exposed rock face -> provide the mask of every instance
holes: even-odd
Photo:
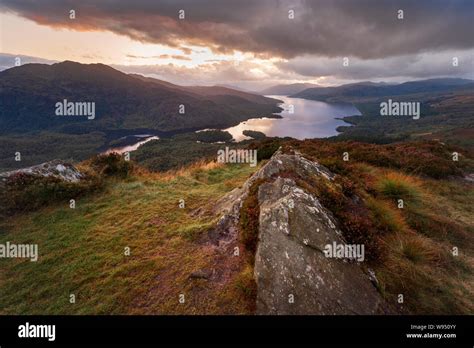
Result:
[[[356,263],[345,262],[340,259],[327,258],[323,252],[326,244],[341,244],[345,243],[333,217],[319,202],[316,198],[296,186],[293,180],[278,178],[274,182],[261,185],[259,190],[260,214],[259,242],[255,264],[255,274],[258,288],[257,311],[262,314],[373,314],[380,313],[383,302],[369,278]]]
[[[333,179],[334,175],[324,167],[308,160],[298,154],[294,155],[283,154],[278,150],[267,163],[250,178],[246,182],[243,187],[235,189],[221,199],[216,205],[214,212],[221,215],[220,220],[215,230],[211,232],[211,237],[220,245],[224,247],[234,243],[238,235],[240,211],[243,202],[248,195],[249,189],[256,180],[269,178],[281,172],[290,171],[297,171],[305,175],[309,175],[314,174],[321,175],[329,180]]]
[[[258,199],[260,207],[259,226],[259,241],[255,259],[255,277],[257,285],[257,314],[379,314],[387,311],[385,303],[371,281],[370,277],[357,262],[344,259],[328,258],[323,251],[327,244],[345,245],[345,241],[334,217],[314,196],[297,186],[294,180],[277,175],[282,172],[295,171],[302,176],[318,175],[332,181],[334,176],[329,170],[317,163],[307,160],[299,154],[284,154],[279,151],[273,155],[270,161],[251,177],[242,188],[236,189],[222,199],[217,206],[217,211],[223,214],[217,228],[213,233],[218,244],[224,248],[235,243],[239,229],[239,211],[251,185],[258,179],[269,179],[258,188]]]
[[[68,182],[77,182],[82,179],[84,175],[76,168],[72,165],[63,161],[57,160],[46,162],[39,165],[34,166],[8,172],[0,173],[0,182],[6,181],[8,177],[18,173],[23,173],[38,176],[51,177],[55,177]]]

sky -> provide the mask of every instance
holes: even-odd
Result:
[[[73,0],[0,0],[0,70],[14,66],[14,57],[21,57],[22,63],[36,62],[47,63],[69,60],[85,63],[104,63],[128,73],[138,73],[185,85],[227,85],[249,90],[259,90],[272,85],[290,83],[307,82],[328,86],[367,80],[393,82],[439,77],[457,77],[474,78],[474,0],[306,0],[111,0],[107,1]]]

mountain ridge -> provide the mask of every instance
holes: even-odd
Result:
[[[410,81],[398,84],[385,84],[364,82],[347,84],[334,87],[324,87],[310,88],[294,94],[290,97],[327,101],[343,101],[350,102],[355,101],[359,98],[378,98],[392,96],[399,96],[420,93],[424,94],[431,93],[457,91],[467,89],[474,89],[474,80],[455,78],[437,78],[422,80]]]
[[[206,128],[222,128],[235,125],[244,120],[261,115],[268,115],[281,110],[276,105],[279,101],[225,88],[220,88],[212,93],[212,88],[186,88],[167,83],[157,83],[153,80],[144,78],[140,79],[121,72],[103,64],[84,64],[68,61],[50,65],[34,63],[12,68],[0,72],[0,99],[2,103],[0,110],[0,124],[3,134],[10,132],[21,132],[45,129],[61,130],[61,126],[66,127],[86,127],[84,119],[54,118],[54,104],[65,99],[79,101],[95,101],[98,116],[93,125],[94,130],[105,130],[109,128],[153,128],[164,131],[201,127]],[[183,114],[179,111],[180,104],[186,106]],[[18,103],[20,96],[22,101],[21,108]]]
[[[298,93],[306,89],[314,87],[318,87],[318,85],[317,84],[307,83],[295,83],[293,84],[281,84],[269,87],[264,89],[260,91],[260,94],[265,95],[289,95]]]

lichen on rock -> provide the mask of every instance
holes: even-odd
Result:
[[[8,172],[0,173],[0,181],[4,181],[8,178],[18,173],[20,173],[42,177],[54,177],[62,180],[68,182],[74,183],[79,181],[85,176],[78,169],[71,164],[65,162],[60,160],[55,160],[47,162],[41,164]]]
[[[288,173],[295,173],[300,177],[316,177],[333,182],[335,175],[319,163],[308,160],[298,153],[286,154],[279,150],[240,188],[236,189],[221,199],[216,207],[216,213],[221,214],[221,218],[216,229],[212,231],[216,243],[224,247],[235,244],[238,238],[240,211],[242,204],[249,194],[249,188],[259,179],[261,183],[258,188],[259,219],[258,242],[255,258],[254,273],[257,286],[257,314],[375,314],[388,312],[385,302],[366,273],[359,264],[346,260],[325,257],[324,247],[335,242],[344,245],[346,242],[336,220],[330,211],[324,207],[314,194],[297,185]]]

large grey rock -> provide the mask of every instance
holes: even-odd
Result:
[[[243,186],[232,191],[219,200],[214,208],[214,213],[221,217],[215,229],[210,232],[210,236],[213,241],[222,248],[226,248],[230,246],[234,247],[238,236],[240,212],[243,202],[247,198],[249,190],[253,183],[259,179],[267,179],[281,172],[296,171],[305,176],[314,175],[321,175],[331,181],[334,176],[330,171],[320,164],[309,161],[297,153],[293,155],[283,154],[279,149],[268,162],[246,181]]]
[[[254,271],[257,285],[257,314],[372,314],[388,312],[385,302],[372,283],[373,275],[366,274],[358,263],[344,259],[327,258],[323,252],[326,245],[331,243],[346,244],[337,223],[330,211],[323,207],[317,198],[306,192],[291,179],[280,177],[281,173],[295,172],[301,177],[319,176],[325,180],[333,181],[334,176],[328,169],[318,163],[307,160],[298,153],[287,154],[277,151],[267,163],[261,168],[240,188],[234,190],[220,200],[214,209],[221,217],[211,236],[220,249],[226,250],[237,245],[239,227],[240,209],[249,192],[251,185],[258,179],[268,179],[259,187],[258,198],[260,207],[259,226],[259,240],[256,254]]]
[[[384,301],[371,282],[369,276],[364,273],[359,265],[344,259],[327,258],[323,251],[326,244],[346,244],[332,214],[320,204],[317,198],[297,187],[294,180],[279,178],[272,182],[261,185],[259,189],[260,214],[259,225],[259,242],[255,262],[255,276],[258,288],[257,303],[257,313],[262,314],[376,314],[385,312]]]

